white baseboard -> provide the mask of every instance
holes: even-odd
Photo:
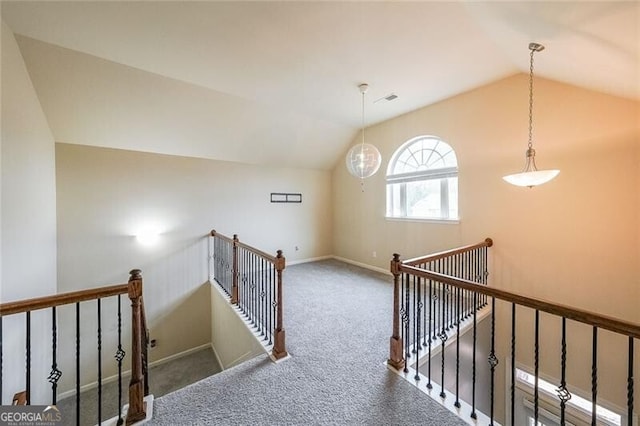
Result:
[[[173,360],[186,356],[198,351],[211,347],[211,343],[207,343],[163,358],[149,363],[148,366],[149,368],[166,363]],[[98,387],[98,382],[94,381],[81,386],[80,391],[81,393]],[[76,395],[76,388],[63,392],[58,395],[58,399],[64,399]],[[104,385],[115,381],[119,378],[117,374],[102,379],[102,384]],[[122,378],[128,378],[131,374],[131,370],[122,371]]]
[[[322,256],[316,257],[297,260],[287,262],[287,265],[294,265],[307,263],[325,260],[333,258],[333,256],[331,255],[325,255],[327,256]]]
[[[330,257],[336,260],[350,264],[367,269],[373,271],[385,274],[390,275],[390,270],[370,265],[353,260],[334,255],[330,256]]]

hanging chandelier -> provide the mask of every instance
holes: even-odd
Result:
[[[538,170],[536,165],[535,158],[536,152],[533,146],[532,140],[533,108],[533,61],[534,53],[544,50],[544,46],[537,43],[529,43],[530,55],[529,92],[529,122],[528,145],[526,153],[526,161],[524,169],[522,172],[505,176],[502,178],[507,182],[513,185],[532,188],[532,187],[546,183],[553,179],[559,174],[560,170]]]
[[[370,144],[365,143],[365,95],[368,89],[368,84],[360,84],[359,87],[362,97],[362,123],[361,130],[362,142],[352,147],[347,154],[346,159],[346,167],[350,174],[357,178],[361,178],[361,185],[363,185],[364,179],[372,176],[377,172],[381,164],[381,157],[380,153],[376,147]]]

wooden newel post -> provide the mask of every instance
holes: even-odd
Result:
[[[400,273],[399,269],[400,261],[400,254],[394,254],[390,264],[390,270],[393,275],[394,280],[393,299],[393,332],[390,341],[390,356],[387,362],[391,366],[398,370],[404,368],[405,362],[403,355],[403,342],[400,336]]]
[[[237,304],[239,300],[238,281],[239,272],[238,267],[238,261],[237,246],[239,242],[238,235],[234,234],[233,238],[232,259],[232,290],[230,304]]]
[[[278,250],[276,258],[275,266],[277,274],[276,316],[276,324],[274,345],[273,347],[272,354],[275,359],[280,359],[288,356],[285,345],[285,331],[283,325],[283,307],[282,284],[282,273],[285,268],[285,259],[283,255],[282,250]]]
[[[132,313],[132,347],[131,370],[131,378],[129,388],[129,406],[126,420],[126,424],[129,425],[146,418],[146,405],[144,401],[143,348],[143,343],[146,339],[143,327],[142,298],[142,277],[140,269],[135,269],[130,272],[128,295],[131,301]]]

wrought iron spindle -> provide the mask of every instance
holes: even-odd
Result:
[[[26,404],[30,406],[31,388],[31,312],[27,310],[26,315],[26,377]]]
[[[556,389],[556,391],[560,401],[560,422],[561,426],[565,426],[565,418],[566,402],[572,397],[568,390],[566,386],[566,363],[567,359],[566,338],[566,318],[563,316],[562,321],[561,353],[561,379],[559,388]]]
[[[416,331],[414,343],[414,349],[415,353],[419,353],[421,349],[420,341],[421,331],[421,321],[422,305],[420,283],[420,278],[414,276],[414,285],[415,299],[416,303],[414,309],[415,307],[415,312],[414,327]]]
[[[457,317],[456,326],[456,374],[455,391],[456,399],[454,405],[455,407],[460,408],[461,406],[459,398],[459,388],[460,366],[460,328],[461,290],[458,288],[455,289],[456,297],[456,319]]]
[[[592,417],[591,422],[592,426],[596,426],[597,416],[597,345],[598,329],[594,325],[592,335],[593,333],[592,342],[592,369],[591,376],[592,398]]]
[[[627,416],[628,426],[632,426],[633,420],[634,396],[634,338],[629,336],[628,341],[628,366],[627,389]]]
[[[266,268],[267,262],[262,258],[260,264],[261,264],[260,274],[260,305],[260,310],[261,336],[263,336],[263,340],[266,340],[266,308],[265,310],[266,298],[265,286],[266,278]]]
[[[493,425],[494,417],[494,405],[495,371],[496,366],[499,364],[499,361],[495,354],[495,299],[493,296],[491,299],[491,345],[490,354],[488,358],[489,365],[491,370],[490,385],[490,425]]]
[[[475,420],[477,418],[477,414],[475,409],[476,403],[476,354],[477,332],[477,309],[474,307],[477,306],[477,292],[474,291],[473,294],[473,317],[472,358],[472,409],[470,417]]]
[[[47,380],[52,384],[52,405],[57,405],[57,383],[63,373],[57,368],[57,328],[56,309],[55,305],[52,309],[52,368]]]
[[[435,304],[435,299],[433,291],[433,283],[431,279],[429,279],[429,328],[428,332],[429,336],[428,345],[428,379],[427,388],[432,389],[431,379],[431,375],[432,367],[431,369],[432,349],[432,336],[434,324],[433,317],[433,304]]]
[[[123,424],[122,411],[122,362],[125,356],[125,352],[122,348],[122,329],[121,300],[121,295],[118,295],[117,302],[117,323],[118,345],[115,357],[117,361],[118,365],[118,420],[117,424],[118,426]]]
[[[422,281],[424,287],[422,292],[423,294],[423,323],[424,325],[422,347],[427,347],[427,338],[430,334],[429,323],[428,321],[429,319],[427,315],[428,311],[430,312],[430,293],[427,292],[426,284],[426,280]],[[427,304],[429,305],[427,310]]]
[[[273,343],[272,336],[276,328],[276,316],[277,300],[276,289],[277,281],[276,276],[277,272],[275,268],[274,268],[271,275],[271,301],[272,306],[271,317],[271,329],[272,333],[270,335],[270,339],[269,341],[271,345]]]
[[[420,344],[420,329],[421,307],[422,302],[420,292],[420,280],[415,276],[413,277],[414,299],[414,316],[415,314],[414,323],[414,329],[416,330],[414,344],[414,351],[417,355],[416,356],[416,363],[415,374],[414,378],[416,381],[420,380],[419,371],[419,352],[421,347]]]
[[[409,280],[409,274],[403,274],[403,283],[405,298],[405,302],[404,306],[405,310],[403,314],[404,329],[405,343],[405,361],[404,372],[408,374],[408,361],[410,357],[410,334],[409,330],[410,325],[409,322],[410,314],[409,316],[410,303]]]
[[[440,323],[440,319],[441,303],[438,303],[440,298],[442,298],[441,283],[436,282],[436,292],[435,294],[436,298],[434,302],[435,314],[434,319],[436,323],[433,332],[433,339],[438,338],[438,331],[441,325]]]
[[[102,341],[101,318],[101,300],[99,297],[97,300],[97,319],[98,323],[97,332],[97,338],[98,360],[98,424],[101,424],[102,418]]]
[[[537,425],[539,418],[539,312],[537,309],[535,312],[535,320],[534,343],[534,376],[535,374],[534,383],[534,424]]]
[[[515,386],[516,364],[516,304],[512,302],[511,311],[511,368],[510,401],[510,425],[515,426]]]
[[[442,345],[441,348],[441,390],[440,397],[444,399],[446,397],[445,388],[445,344],[447,340],[447,336],[446,332],[445,323],[446,307],[444,304],[446,300],[442,298],[442,321],[441,332],[439,336]]]
[[[76,406],[76,425],[79,426],[80,424],[80,304],[78,301],[76,304],[76,313],[75,317],[76,323],[76,337],[75,341],[76,357],[76,392],[75,396]]]

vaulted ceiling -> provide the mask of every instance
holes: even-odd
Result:
[[[2,19],[14,32],[56,141],[270,165],[331,169],[352,142],[362,120],[358,83],[369,83],[366,106],[367,126],[517,73],[528,72],[529,41],[542,42],[548,49],[536,55],[536,75],[640,101],[640,2],[457,2],[398,2],[256,1],[213,2],[117,1],[24,2],[2,1]],[[377,100],[393,93],[399,97],[391,102]]]

